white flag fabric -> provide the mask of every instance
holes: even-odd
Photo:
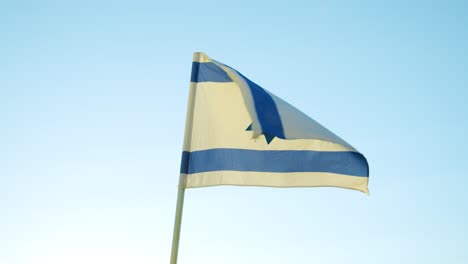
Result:
[[[309,117],[286,102],[256,84],[232,68],[209,58],[205,53],[194,53],[185,134],[181,167],[181,183],[187,188],[223,185],[289,187],[311,187],[326,186],[353,189],[368,193],[368,184],[369,168],[365,157],[349,144]]]

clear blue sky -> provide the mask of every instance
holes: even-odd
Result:
[[[467,144],[468,124],[468,5],[462,1],[388,1],[384,4],[372,2],[292,1],[276,4],[271,1],[192,1],[188,3],[160,1],[1,1],[0,6],[0,264],[127,264],[168,263],[169,258],[192,53],[198,50],[239,70],[256,82],[299,108],[348,141],[366,155],[370,164],[370,197],[354,191],[332,188],[307,188],[285,189],[246,187],[217,187],[188,190],[186,194],[179,263],[227,264],[250,263],[318,263],[325,264],[464,263],[468,263],[468,193]]]

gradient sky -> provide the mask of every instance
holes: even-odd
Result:
[[[187,190],[178,263],[228,264],[251,263],[369,263],[468,263],[468,193],[467,144],[468,124],[468,4],[458,1],[389,1],[378,4],[373,1],[283,1],[279,4],[269,1],[193,1],[185,3],[166,1],[4,1],[0,3],[0,264],[127,264],[169,263],[176,196],[192,55],[196,51],[203,51],[213,58],[234,67],[260,85],[299,108],[349,142],[366,155],[370,165],[370,197],[355,191],[333,188],[300,188],[216,187]]]

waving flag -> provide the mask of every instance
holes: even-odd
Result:
[[[349,144],[309,117],[286,102],[259,86],[231,67],[211,59],[203,53],[195,53],[192,68],[185,136],[181,166],[181,185],[186,188],[225,185],[287,187],[327,186],[347,188],[367,192],[369,170],[365,157]]]

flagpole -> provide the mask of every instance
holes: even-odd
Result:
[[[184,175],[180,175],[180,178],[178,188],[176,211],[174,226],[173,237],[172,245],[171,258],[170,264],[177,264],[178,251],[179,247],[180,235],[183,209],[185,190],[185,186],[183,183],[183,179]]]
[[[183,208],[187,174],[181,172],[179,179],[177,201],[172,243],[171,258],[170,264],[177,264],[181,227]],[[188,102],[185,129],[184,142],[183,151],[190,151],[191,147],[192,132],[195,101],[196,87],[196,82],[191,81],[189,91],[189,95]],[[196,51],[193,55],[193,61],[196,62],[200,61],[202,56],[203,58],[207,55]],[[198,64],[192,64],[192,78],[194,73],[198,74]]]

